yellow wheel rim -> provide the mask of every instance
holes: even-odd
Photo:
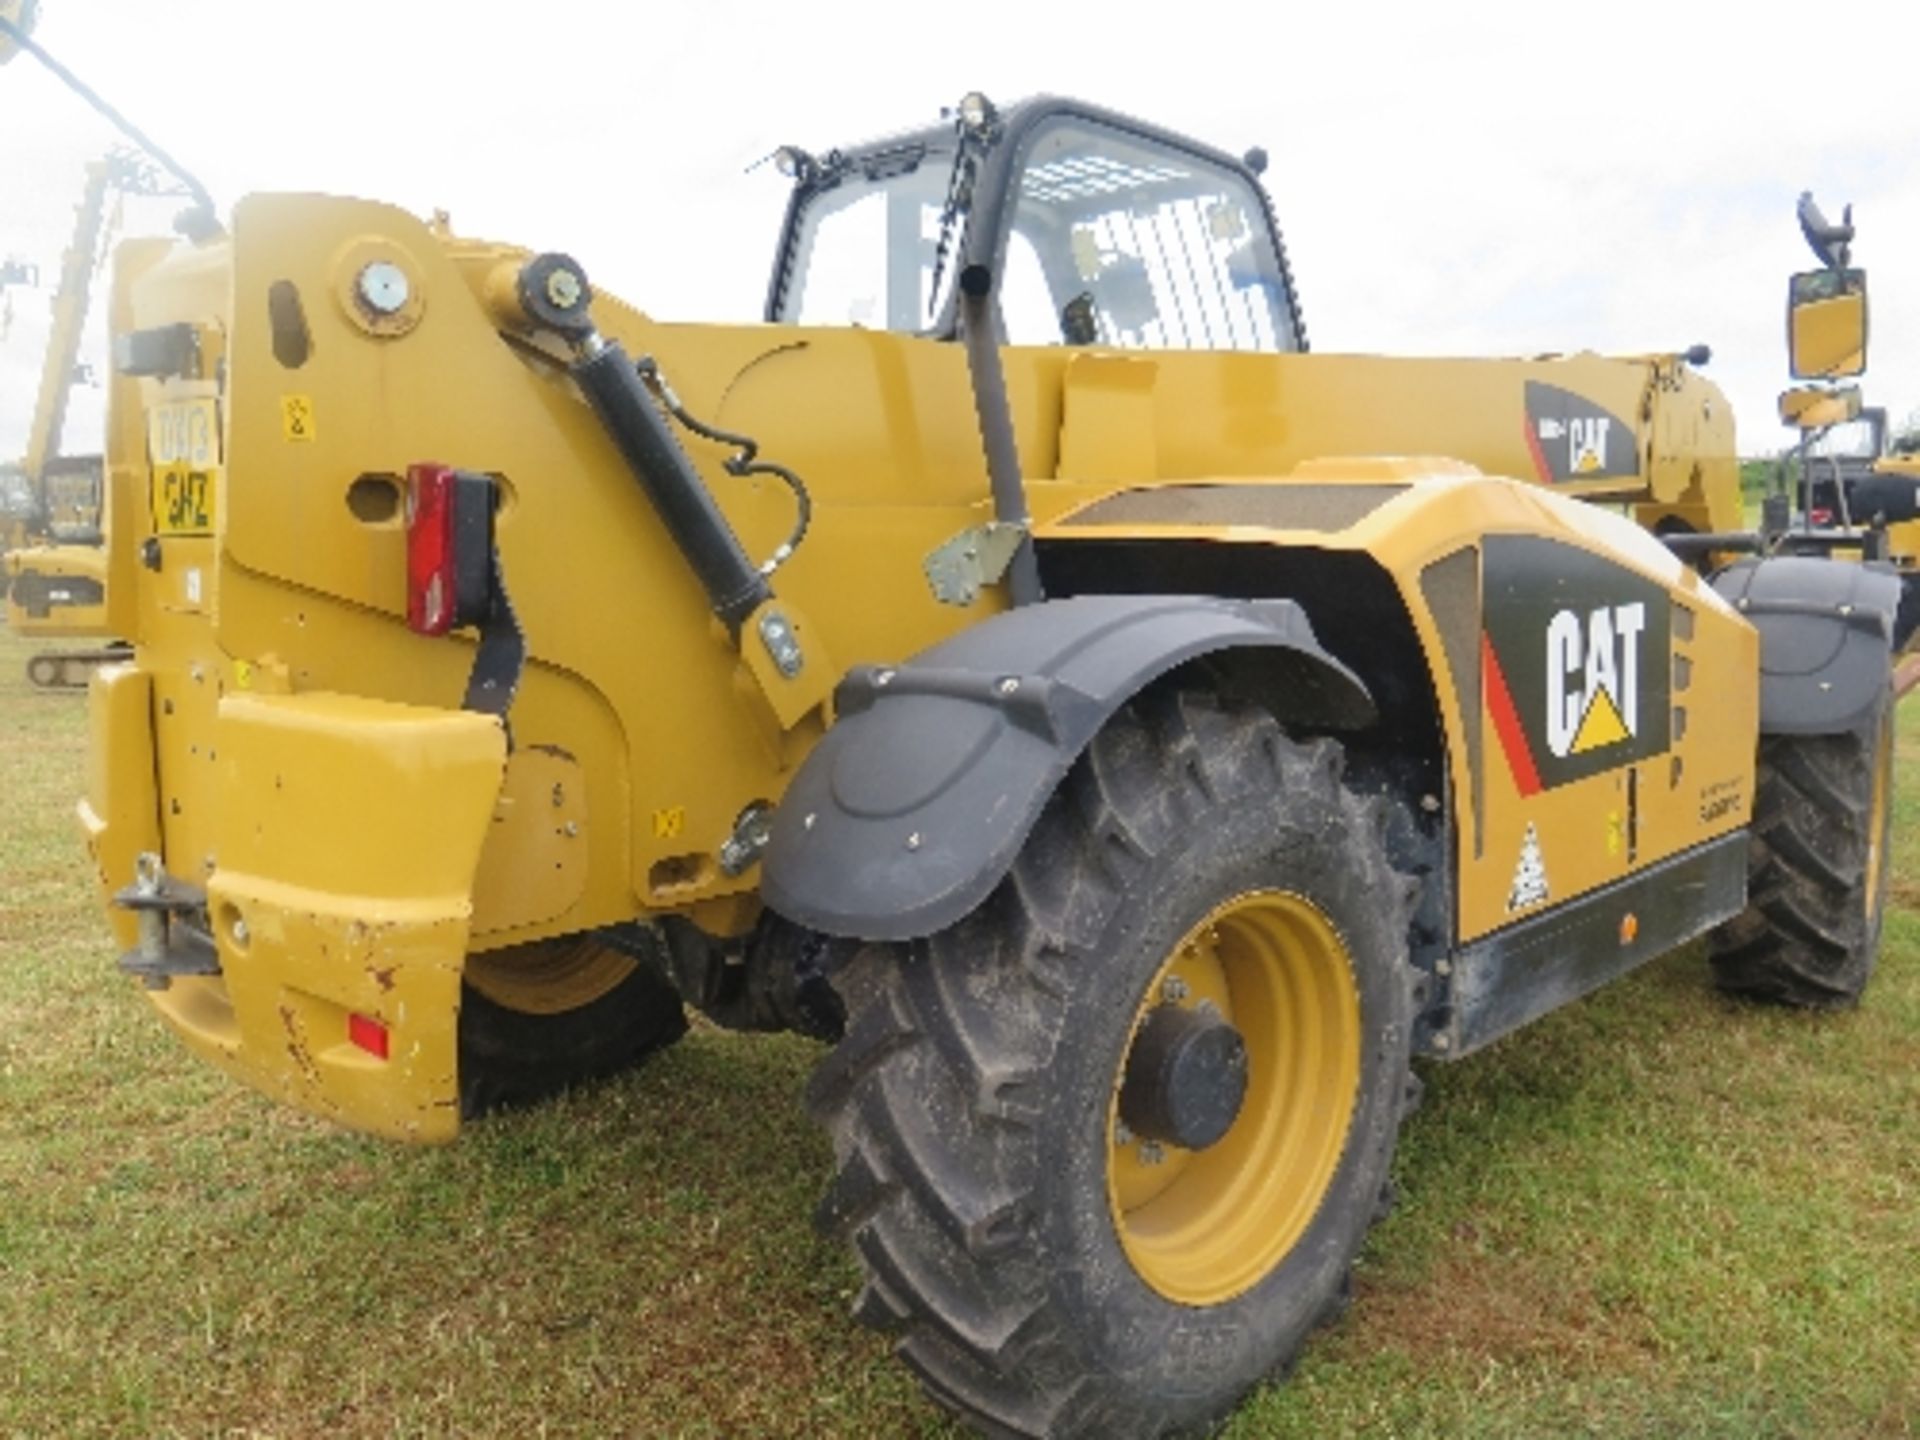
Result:
[[[493,1003],[522,1013],[552,1015],[578,1009],[607,995],[630,976],[638,962],[599,941],[584,936],[566,939],[537,941],[469,955],[464,972],[467,982]]]
[[[1134,1020],[1134,1035],[1155,1005],[1213,1006],[1246,1043],[1248,1078],[1244,1104],[1223,1139],[1200,1151],[1133,1137],[1119,1118],[1119,1093],[1128,1058],[1122,1055],[1108,1110],[1108,1192],[1114,1223],[1125,1253],[1141,1278],[1167,1299],[1195,1306],[1222,1304],[1261,1282],[1298,1242],[1326,1194],[1343,1151],[1358,1091],[1361,1051],[1359,1002],[1346,945],[1322,911],[1298,894],[1262,889],[1223,903],[1185,935],[1152,978]]]

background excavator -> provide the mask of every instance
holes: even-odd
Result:
[[[44,688],[82,688],[94,667],[129,653],[125,644],[77,646],[75,642],[112,636],[106,619],[103,517],[103,457],[97,453],[63,454],[62,443],[71,392],[87,373],[80,356],[95,285],[115,233],[118,202],[128,196],[166,197],[184,194],[141,149],[116,147],[86,166],[84,186],[52,301],[52,317],[24,451],[16,461],[0,463],[0,590],[4,590],[6,622],[15,633],[45,640],[50,647],[30,657],[26,669],[31,683]],[[23,35],[32,30],[39,9],[34,0],[0,0],[0,19]],[[0,286],[35,285],[39,277],[35,265],[9,263],[0,273]],[[0,33],[0,64],[11,58],[17,47],[13,35]]]
[[[119,196],[168,194],[152,165],[130,151],[118,149],[87,165],[85,184],[52,302],[52,318],[24,454],[0,468],[0,524],[3,529],[7,624],[17,633],[45,639],[53,646],[29,659],[26,672],[34,684],[50,688],[81,688],[93,666],[126,654],[121,645],[75,647],[73,641],[107,635],[103,535],[103,456],[63,453],[62,441],[71,393],[86,373],[80,354],[95,281],[115,228],[110,206]],[[36,277],[31,267],[10,267],[15,283]]]

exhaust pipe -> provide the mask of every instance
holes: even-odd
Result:
[[[958,277],[962,333],[997,523],[1018,528],[1021,536],[1007,572],[1010,598],[1016,607],[1044,599],[1031,534],[1031,527],[991,308],[992,271],[985,264],[971,264],[962,269]]]

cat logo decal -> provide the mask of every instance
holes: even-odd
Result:
[[[1518,790],[1526,796],[1664,751],[1670,743],[1670,608],[1665,588],[1639,574],[1572,545],[1534,537],[1493,535],[1486,543],[1483,578],[1482,689],[1498,740]]]

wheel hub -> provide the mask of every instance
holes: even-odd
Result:
[[[1161,1295],[1180,1304],[1211,1307],[1243,1293],[1269,1275],[1303,1235],[1331,1184],[1344,1149],[1361,1074],[1360,1006],[1351,958],[1340,933],[1316,903],[1296,892],[1272,888],[1248,891],[1218,905],[1176,942],[1145,986],[1126,1049],[1116,1060],[1108,1112],[1108,1189],[1117,1235],[1138,1276]]]
[[[1248,1051],[1242,1035],[1209,1004],[1186,1010],[1173,1003],[1155,1006],[1141,1026],[1130,1052],[1119,1098],[1120,1119],[1138,1136],[1191,1150],[1204,1150],[1224,1137],[1239,1114],[1247,1093]]]

